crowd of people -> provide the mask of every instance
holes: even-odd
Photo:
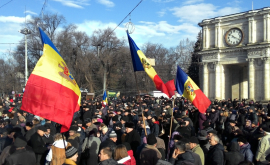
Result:
[[[124,97],[118,98],[108,98],[108,106],[102,106],[102,101],[99,97],[88,100],[84,97],[79,111],[75,113],[69,131],[65,133],[60,133],[61,125],[30,113],[21,110],[21,96],[14,99],[0,98],[0,165],[106,165],[114,165],[118,164],[133,165],[253,165],[259,165],[270,164],[270,113],[266,113],[270,110],[270,103],[266,106],[254,101],[231,99],[213,101],[205,113],[201,113],[186,99],[180,96],[174,99],[158,98],[148,96],[140,97]]]

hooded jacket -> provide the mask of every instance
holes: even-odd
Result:
[[[253,154],[250,148],[251,148],[250,144],[249,143],[245,144],[244,145],[240,147],[240,154],[241,152],[244,157],[244,160],[247,161],[248,161],[252,162],[253,160]]]
[[[244,161],[244,157],[240,152],[240,148],[237,142],[231,142],[231,143],[228,149],[229,152],[225,153],[225,157],[226,165],[237,165],[241,162]]]

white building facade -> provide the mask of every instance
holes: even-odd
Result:
[[[269,101],[270,99],[270,51],[270,8],[264,8],[262,9],[256,10],[224,16],[218,17],[211,19],[206,19],[199,23],[202,28],[202,50],[197,53],[201,56],[200,75],[200,86],[206,96],[210,99],[229,99],[227,98],[250,99],[264,101]]]

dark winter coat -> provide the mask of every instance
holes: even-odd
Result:
[[[109,135],[112,129],[110,128],[108,128],[108,130],[105,134],[105,135],[102,133],[101,132],[100,138],[101,142],[104,142],[108,137],[109,139]]]
[[[244,157],[244,160],[247,161],[248,161],[252,162],[253,160],[253,154],[250,148],[251,148],[249,143],[245,144],[244,145],[240,147],[240,154],[241,152]]]
[[[151,130],[152,135],[153,133],[157,138],[159,134],[159,125],[154,123],[153,125],[152,123]]]
[[[35,134],[36,130],[37,129],[34,128],[30,129],[30,130],[26,132],[25,137],[28,143],[29,141],[30,140],[32,135]]]
[[[199,127],[201,131],[203,128],[203,122],[207,120],[207,118],[205,114],[201,113],[199,115]]]
[[[141,140],[140,136],[136,130],[132,130],[130,133],[126,134],[125,138],[125,142],[128,142],[130,144],[131,148],[133,151],[133,153],[136,153],[136,151],[139,145],[141,144]]]
[[[217,123],[216,122],[218,119],[219,115],[218,111],[214,111],[216,112],[210,112],[209,117],[210,118],[208,118],[211,124]]]
[[[225,159],[226,165],[237,165],[241,162],[244,161],[244,157],[240,152],[240,148],[237,142],[232,142],[229,146],[228,151],[230,152],[225,153]]]
[[[113,159],[108,159],[106,160],[105,160],[99,163],[99,165],[117,165],[118,164],[117,161],[116,161]]]
[[[161,160],[162,155],[161,154],[157,148],[151,145],[146,145],[145,148],[143,148],[140,154],[140,157],[138,161],[140,161],[140,165],[155,165],[160,158]]]
[[[223,165],[224,163],[224,147],[219,143],[214,146],[211,146],[207,154],[207,156],[205,160],[205,165]]]
[[[190,152],[185,152],[185,153],[178,155],[177,159],[172,158],[170,159],[170,163],[173,165],[195,165],[195,159],[192,153]]]
[[[5,165],[13,165],[17,164],[24,165],[35,165],[36,163],[36,157],[34,152],[30,150],[26,150],[25,148],[23,149],[17,150],[12,154],[6,158],[6,160]]]
[[[250,113],[249,112],[248,119],[249,120],[251,120],[251,122],[258,123],[258,117],[256,113],[254,112]]]
[[[100,144],[99,151],[103,149],[104,148],[108,147],[111,148],[112,151],[114,151],[116,147],[116,144],[109,138],[108,137],[105,141]]]
[[[33,134],[33,136],[31,136],[30,142],[29,144],[32,148],[35,153],[37,159],[37,163],[38,165],[40,164],[44,164],[45,157],[48,150],[46,146],[45,147],[45,143],[42,138],[38,133],[34,133],[36,134]]]

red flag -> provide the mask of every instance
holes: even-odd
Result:
[[[167,87],[169,95],[169,99],[170,98],[174,95],[175,95],[176,88],[175,87],[174,80],[172,80],[168,81],[165,85]]]
[[[12,112],[12,111],[14,108],[15,107],[12,107],[7,111],[11,112]]]

